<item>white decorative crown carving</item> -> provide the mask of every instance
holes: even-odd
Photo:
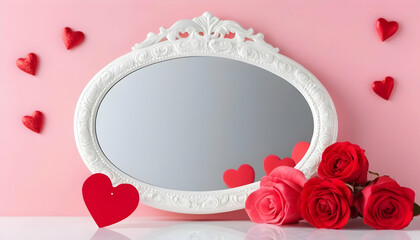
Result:
[[[246,41],[254,41],[260,48],[264,48],[268,52],[278,52],[278,49],[273,47],[262,39],[264,38],[262,33],[255,34],[252,28],[247,30],[243,28],[236,22],[227,20],[223,21],[206,11],[202,16],[191,19],[193,20],[188,19],[180,20],[167,29],[161,27],[159,33],[157,34],[150,32],[147,37],[143,42],[135,44],[135,46],[131,49],[138,50],[160,42],[163,40],[167,40],[173,42],[179,39],[181,34],[188,33],[188,39],[190,40],[195,39],[203,42],[205,48],[210,45],[216,45],[230,40],[226,40],[225,35],[231,33],[235,34],[232,40],[240,44]]]

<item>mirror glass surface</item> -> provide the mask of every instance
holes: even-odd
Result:
[[[289,83],[275,74],[253,65],[226,58],[202,56],[178,58],[153,64],[133,72],[122,79],[104,96],[97,113],[96,124],[96,132],[99,144],[106,157],[118,168],[127,174],[143,182],[163,188],[190,191],[203,191],[227,189],[222,177],[225,170],[236,169],[243,164],[250,164],[256,172],[255,181],[259,181],[265,174],[263,167],[263,160],[267,155],[274,154],[281,158],[290,157],[294,145],[301,141],[310,142],[313,134],[313,122],[312,113],[308,104],[301,93]]]

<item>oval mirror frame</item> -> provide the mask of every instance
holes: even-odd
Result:
[[[252,28],[246,30],[237,23],[229,20],[221,20],[206,11],[202,16],[191,19],[180,20],[167,29],[161,27],[159,34],[149,33],[144,41],[135,45],[131,52],[120,57],[107,65],[92,78],[83,91],[77,103],[74,122],[74,130],[77,147],[82,158],[89,170],[93,173],[103,173],[109,176],[114,186],[123,183],[128,183],[133,185],[138,189],[141,202],[152,207],[173,212],[195,214],[206,214],[232,211],[244,208],[246,199],[249,194],[260,187],[258,182],[235,188],[215,191],[184,191],[161,188],[140,181],[119,170],[104,154],[99,145],[96,134],[96,118],[99,106],[106,94],[113,86],[130,73],[152,64],[176,58],[195,56],[211,56],[227,58],[251,64],[266,70],[284,79],[294,86],[304,97],[308,103],[312,112],[314,124],[314,130],[309,149],[303,158],[296,166],[308,178],[316,174],[323,150],[328,146],[336,141],[338,127],[336,111],[332,100],[325,88],[309,71],[294,61],[280,54],[278,49],[265,42],[261,33],[255,34]]]

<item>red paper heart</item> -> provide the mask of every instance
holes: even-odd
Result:
[[[100,228],[114,224],[128,217],[137,208],[139,201],[139,194],[137,189],[133,186],[129,184],[121,184],[116,187],[113,187],[111,181],[106,175],[99,173],[91,175],[84,183],[82,190],[84,200],[87,207],[95,222]]]
[[[223,180],[225,183],[229,188],[233,188],[241,186],[248,184],[253,183],[255,178],[255,174],[254,170],[251,165],[246,164],[242,164],[238,169],[238,170],[233,169],[229,169],[224,172],[223,176]]]
[[[303,142],[298,142],[294,147],[292,151],[292,155],[291,157],[296,163],[296,164],[300,162],[300,161],[304,156],[309,148],[310,144],[308,142],[302,141]]]
[[[21,58],[17,59],[16,63],[17,67],[23,71],[32,75],[35,75],[38,63],[38,59],[36,54],[34,53],[29,53],[26,58]]]
[[[284,166],[295,167],[296,164],[294,160],[290,158],[288,158],[280,159],[278,156],[274,155],[270,155],[266,157],[263,162],[263,166],[267,176],[268,175],[272,172],[270,171],[274,170],[276,167],[280,166]]]
[[[78,31],[74,31],[70,28],[69,27],[65,27],[62,32],[62,39],[65,45],[67,50],[71,49],[78,45],[83,41],[85,37],[83,32]]]
[[[43,113],[39,111],[34,111],[32,115],[33,116],[26,116],[22,117],[22,123],[29,129],[37,133],[40,133],[43,125]]]
[[[398,23],[394,21],[389,22],[383,18],[379,18],[376,23],[376,28],[381,41],[384,41],[395,34],[398,29]]]
[[[392,92],[394,84],[394,79],[391,77],[387,76],[384,80],[380,81],[376,81],[372,83],[372,88],[375,93],[381,97],[387,100],[388,100]]]

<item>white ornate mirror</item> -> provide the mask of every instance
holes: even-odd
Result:
[[[333,102],[324,87],[310,72],[292,60],[278,53],[278,49],[266,43],[262,34],[254,34],[252,29],[246,30],[234,21],[222,21],[207,12],[192,20],[180,20],[168,29],[161,28],[159,34],[149,33],[146,40],[134,46],[132,51],[110,63],[95,75],[81,94],[75,113],[75,139],[82,158],[92,173],[100,172],[109,176],[114,184],[130,183],[139,190],[141,202],[156,208],[177,212],[198,214],[224,212],[243,208],[246,197],[259,186],[259,180],[264,175],[263,160],[267,155],[275,154],[282,158],[290,157],[294,144],[303,141],[310,142],[309,149],[296,166],[308,177],[315,173],[323,150],[337,139],[337,119]],[[223,173],[229,169],[236,169],[243,164],[251,165],[255,172],[255,183],[228,189],[223,181]]]

